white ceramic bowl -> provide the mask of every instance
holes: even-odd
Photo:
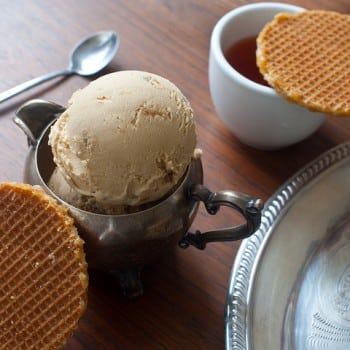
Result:
[[[228,48],[241,39],[258,34],[267,22],[271,21],[276,14],[282,12],[292,13],[302,11],[303,8],[287,4],[286,3],[255,3],[239,7],[229,12],[218,21],[213,30],[210,45],[209,68],[209,84],[212,100],[218,115],[226,124],[240,141],[255,148],[269,150],[285,147],[298,142],[306,138],[319,128],[324,121],[327,115],[312,111],[287,101],[270,87],[261,85],[245,77],[232,67],[226,59],[224,54]]]

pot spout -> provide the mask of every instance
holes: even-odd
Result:
[[[66,108],[62,106],[55,103],[39,99],[35,99],[27,102],[18,108],[13,119],[14,123],[21,128],[26,135],[28,139],[28,145],[35,146],[41,135],[47,126],[62,113],[63,113]]]

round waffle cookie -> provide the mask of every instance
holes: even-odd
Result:
[[[64,345],[76,327],[79,320],[86,308],[88,277],[82,241],[79,237],[72,219],[68,216],[65,208],[57,203],[39,188],[28,185],[11,183],[1,183],[0,189],[0,350],[57,349]]]
[[[262,74],[269,85],[286,98],[291,101],[304,106],[312,110],[336,115],[349,116],[350,112],[350,16],[329,11],[317,10],[311,10],[293,14],[280,13],[262,29],[257,39],[257,64]]]

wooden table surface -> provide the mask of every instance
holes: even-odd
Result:
[[[328,149],[350,138],[350,120],[330,117],[316,133],[301,143],[279,151],[260,151],[241,144],[216,115],[210,98],[207,75],[209,42],[212,29],[216,21],[229,10],[250,2],[242,0],[219,0],[215,1],[193,0],[80,0],[30,0],[1,1],[0,21],[2,34],[0,42],[1,92],[31,78],[66,67],[68,54],[72,46],[82,38],[100,30],[109,29],[117,31],[122,39],[117,56],[104,72],[132,69],[150,71],[166,77],[175,83],[189,99],[195,111],[199,145],[203,150],[203,161],[206,185],[212,190],[233,189],[266,200],[291,176],[303,166]],[[226,294],[231,268],[241,242],[209,244],[203,252],[191,247],[185,251],[175,247],[167,256],[143,269],[142,278],[145,289],[144,297],[134,300],[127,300],[119,292],[118,285],[111,275],[90,270],[89,302],[87,310],[76,333],[63,349],[224,349],[224,311]],[[85,86],[91,79],[74,76],[66,79],[59,79],[36,88],[5,102],[0,105],[0,181],[22,181],[23,168],[28,149],[26,136],[11,122],[17,107],[31,98],[41,98],[65,105],[74,90]],[[215,217],[209,218],[202,207],[192,227],[203,230],[214,227],[231,225],[236,216],[229,211],[223,210]],[[300,6],[350,12],[350,2],[346,0],[301,0],[290,2]]]

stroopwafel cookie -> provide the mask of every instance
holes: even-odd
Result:
[[[67,210],[38,188],[28,185],[12,183],[0,183],[0,190],[0,350],[28,350],[33,349],[48,350],[59,349],[72,334],[86,308],[88,279],[87,270],[83,248],[83,242],[79,237],[72,220],[67,214]]]
[[[278,92],[287,99],[315,111],[336,115],[350,116],[350,16],[329,11],[317,10],[310,10],[294,14],[280,13],[262,29],[257,39],[257,64],[266,81]]]

